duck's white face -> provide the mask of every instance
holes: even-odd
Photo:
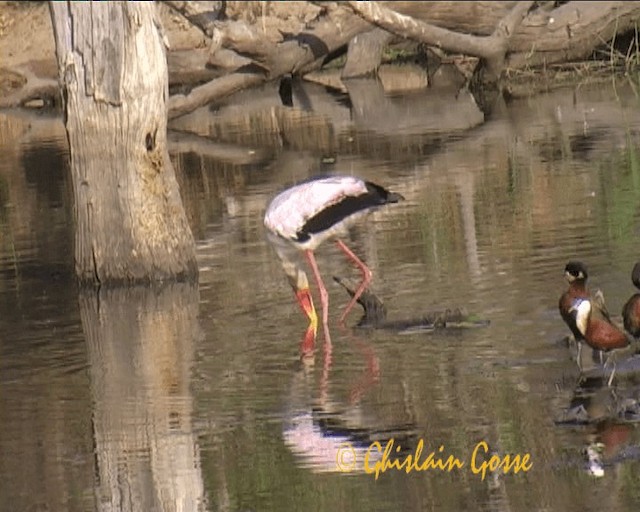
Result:
[[[565,279],[570,283],[578,279],[584,279],[585,277],[584,273],[580,270],[576,272],[575,270],[571,272],[567,270],[564,271]]]
[[[569,311],[575,313],[576,325],[581,334],[584,336],[586,335],[587,328],[592,306],[590,300],[586,299],[576,299]]]

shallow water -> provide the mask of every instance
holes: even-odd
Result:
[[[613,392],[601,387],[576,393],[578,374],[572,350],[561,340],[568,333],[557,312],[557,301],[565,286],[561,273],[567,260],[579,258],[589,265],[591,287],[602,289],[614,314],[634,291],[629,275],[638,255],[640,220],[640,100],[626,83],[579,87],[503,104],[485,118],[468,95],[432,91],[385,95],[366,82],[349,91],[329,91],[315,85],[299,86],[293,110],[281,107],[274,88],[248,92],[174,123],[170,148],[189,218],[198,243],[200,285],[80,294],[72,280],[73,235],[65,136],[60,118],[6,113],[0,117],[0,428],[0,509],[5,510],[613,510],[638,510],[639,436],[635,423],[616,419],[610,408],[637,399],[637,376],[622,367]],[[402,194],[407,200],[379,211],[351,232],[347,242],[374,270],[373,291],[385,301],[389,320],[415,318],[430,310],[459,306],[490,321],[489,327],[400,333],[386,330],[340,329],[336,320],[348,297],[329,277],[358,277],[337,248],[329,243],[316,253],[331,297],[331,347],[319,329],[313,359],[299,357],[307,327],[263,230],[262,217],[269,199],[284,187],[315,174],[337,172],[365,177]],[[392,437],[401,461],[423,444],[422,458],[458,458],[463,467],[373,471],[380,451]],[[515,474],[482,471],[484,441],[498,457],[529,454],[531,468]],[[584,449],[602,442],[603,477],[590,476]],[[559,425],[566,409],[581,402],[592,423]],[[201,138],[182,133],[197,125]],[[360,312],[353,311],[347,324],[356,325]]]

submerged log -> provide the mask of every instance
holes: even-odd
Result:
[[[426,311],[419,316],[407,319],[387,320],[387,313],[383,302],[371,291],[365,290],[357,301],[363,308],[364,314],[357,324],[358,327],[390,330],[405,334],[409,334],[417,332],[429,332],[436,329],[449,328],[462,328],[483,327],[489,325],[490,321],[486,319],[480,319],[468,313],[465,308],[461,307],[448,308],[440,310]],[[355,294],[356,286],[348,280],[334,276],[334,280],[344,288],[351,297]]]

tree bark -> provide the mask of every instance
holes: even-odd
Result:
[[[256,55],[264,71],[256,72],[235,72],[195,88],[187,95],[175,95],[171,97],[169,117],[173,118],[188,113],[209,102],[250,86],[258,85],[270,79],[274,79],[287,74],[304,74],[321,67],[328,55],[344,46],[356,35],[371,28],[369,24],[350,13],[345,9],[337,8],[330,11],[310,29],[288,38],[277,44],[267,43],[262,47],[258,42],[264,40],[248,27],[244,27],[247,35],[245,40],[239,40],[241,31],[237,23],[233,24],[233,36],[224,36],[225,43],[242,52],[257,48]],[[269,53],[264,52],[267,46],[273,50]]]
[[[187,222],[173,168],[168,155],[166,135],[168,88],[166,59],[162,37],[158,29],[154,4],[143,2],[112,2],[98,3],[50,2],[60,79],[65,100],[65,123],[69,144],[75,204],[76,233],[75,256],[77,277],[84,283],[111,284],[197,277],[194,241]]]
[[[534,2],[530,1],[517,2],[513,7],[498,23],[491,36],[480,37],[469,34],[451,31],[396,12],[383,6],[378,2],[361,2],[351,1],[347,3],[352,10],[364,19],[396,34],[453,52],[479,57],[488,70],[485,81],[494,82],[498,79],[504,65],[504,61],[510,39]]]
[[[636,1],[601,2],[571,1],[556,8],[545,16],[524,20],[510,42],[506,64],[509,69],[518,69],[538,67],[556,63],[565,63],[589,57],[596,47],[604,45],[613,40],[616,36],[634,28],[640,19],[640,2]]]
[[[378,3],[383,6],[396,12],[439,27],[457,32],[483,36],[488,36],[493,33],[497,25],[512,9],[517,1],[481,1],[465,2],[445,0],[424,2],[382,1]]]
[[[382,53],[384,49],[393,38],[393,34],[379,28],[355,36],[349,43],[347,60],[343,69],[341,77],[345,79],[362,77],[376,73],[382,61]]]

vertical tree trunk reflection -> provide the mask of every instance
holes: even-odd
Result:
[[[185,510],[196,511],[204,508],[204,495],[198,448],[191,424],[193,403],[189,385],[195,340],[198,335],[197,313],[198,293],[196,288],[187,284],[177,284],[162,289],[144,288],[122,289],[81,293],[80,309],[87,340],[94,407],[93,419],[96,465],[96,501],[99,510],[160,510],[164,511]]]

